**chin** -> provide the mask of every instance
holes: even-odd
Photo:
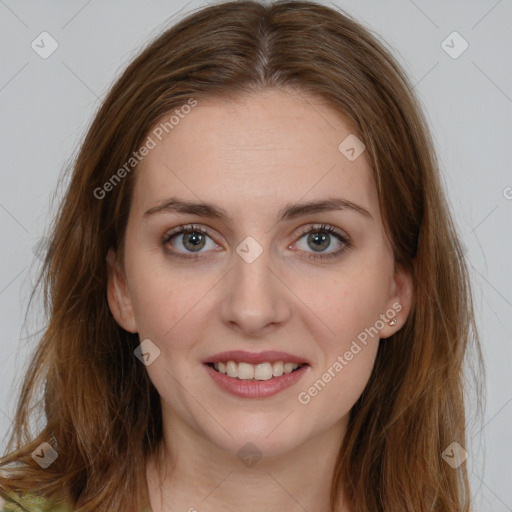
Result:
[[[218,430],[213,437],[209,435],[205,432],[206,437],[221,450],[234,455],[239,458],[253,454],[266,457],[279,456],[284,454],[298,447],[308,440],[305,433],[299,425],[292,425],[286,419],[283,423],[284,415],[280,417],[278,421],[266,422],[261,422],[251,425],[244,423],[226,423],[222,426],[230,433],[228,434],[223,430],[220,436]]]

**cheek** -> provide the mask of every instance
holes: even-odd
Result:
[[[131,276],[131,296],[140,338],[158,339],[163,346],[168,339],[179,340],[189,337],[186,333],[191,333],[200,327],[194,314],[202,308],[208,301],[208,293],[216,282],[212,276],[204,275],[196,271],[186,271],[177,265],[173,267],[167,262],[154,256],[132,261]],[[190,321],[193,316],[195,321]],[[183,331],[186,324],[186,332]]]
[[[360,270],[341,274],[334,279],[326,279],[323,288],[326,293],[313,294],[309,304],[312,310],[318,311],[322,322],[316,321],[310,325],[310,330],[316,330],[315,335],[321,354],[309,380],[303,382],[297,401],[313,416],[322,415],[326,423],[333,422],[347,414],[361,395],[371,375],[380,342],[378,331],[383,326],[376,324],[387,296],[387,287],[379,283],[378,278],[379,270],[375,267],[363,266]],[[325,335],[327,325],[329,336]]]
[[[323,323],[329,327],[330,336],[325,336],[325,328],[319,329],[316,339],[322,350],[322,357],[319,366],[310,380],[304,383],[298,398],[300,403],[307,407],[312,415],[322,414],[327,422],[336,420],[348,413],[363,391],[371,375],[380,342],[378,332],[382,326],[378,321],[387,300],[388,286],[386,279],[385,266],[380,262],[365,264],[361,259],[358,265],[342,271],[334,278],[326,278],[318,289],[325,292],[311,295],[311,309],[318,311]]]
[[[298,396],[298,401],[311,418],[323,417],[323,423],[329,425],[346,416],[364,391],[371,374],[374,364],[379,344],[378,340],[366,345],[357,342],[349,346],[353,349],[334,355],[327,366],[320,370],[309,382],[305,382]],[[352,353],[350,361],[346,356],[347,352]]]
[[[386,303],[388,299],[388,284],[382,265],[368,264],[342,269],[338,272],[318,274],[308,281],[303,281],[304,288],[298,293],[307,298],[306,303],[309,309],[316,314],[316,324],[318,325],[317,340],[324,345],[325,350],[332,353],[346,350],[350,343],[362,333],[374,333],[375,326],[380,314],[384,313]],[[376,328],[382,328],[379,322]],[[378,336],[372,336],[378,342]]]

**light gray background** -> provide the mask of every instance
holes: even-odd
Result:
[[[512,279],[511,270],[512,178],[510,152],[512,137],[512,0],[435,1],[417,0],[370,1],[338,0],[337,4],[382,36],[410,75],[426,111],[434,135],[449,197],[469,259],[487,371],[487,406],[483,422],[469,422],[468,466],[479,511],[512,511],[512,444],[509,439],[512,425],[512,389],[510,373],[512,350]],[[5,436],[13,415],[20,378],[37,339],[32,336],[44,323],[30,322],[22,329],[29,294],[39,262],[35,246],[42,237],[50,215],[49,200],[55,190],[61,170],[70,161],[92,117],[112,82],[146,42],[202,2],[93,0],[85,1],[29,1],[0,0],[0,143],[1,153],[0,224],[2,236],[0,276],[0,309],[2,316],[0,372],[0,436]],[[60,46],[48,59],[42,59],[30,46],[42,31],[48,31]],[[455,60],[445,52],[440,44],[455,30],[470,44],[467,50]],[[472,397],[467,397],[470,413],[474,408]],[[448,43],[458,50],[460,42]]]

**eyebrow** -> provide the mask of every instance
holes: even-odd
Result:
[[[346,210],[353,211],[373,220],[372,215],[363,207],[345,199],[339,198],[330,198],[323,200],[317,200],[295,204],[287,204],[278,211],[278,221],[289,220],[310,214]],[[229,219],[229,215],[225,209],[207,202],[196,202],[184,200],[174,197],[172,197],[163,201],[158,205],[148,210],[144,213],[144,218],[161,213],[179,213],[188,214],[217,219],[225,223]]]

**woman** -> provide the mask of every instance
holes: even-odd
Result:
[[[271,4],[244,1],[223,3],[199,9],[157,38],[131,63],[109,93],[87,133],[53,229],[42,275],[49,321],[24,382],[0,486],[6,510],[211,511],[243,506],[243,510],[376,511],[471,511],[465,454],[464,362],[470,340],[478,345],[466,265],[440,181],[432,141],[411,86],[391,54],[365,29],[340,11],[311,2],[290,1]],[[36,391],[44,391],[44,427],[34,435],[26,431]]]

